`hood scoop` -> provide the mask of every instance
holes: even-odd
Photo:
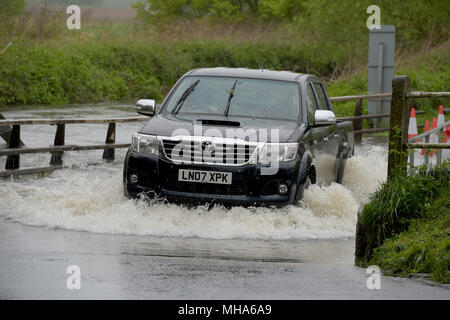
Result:
[[[240,127],[241,125],[241,123],[237,121],[224,120],[210,119],[198,119],[194,122],[197,124],[199,124],[211,126],[219,126],[236,127]]]

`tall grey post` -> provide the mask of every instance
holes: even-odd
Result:
[[[369,35],[369,49],[368,72],[368,88],[369,94],[388,93],[392,93],[392,82],[394,75],[395,38],[395,26],[381,26],[381,28],[370,30]],[[390,113],[390,108],[391,98],[385,98],[381,99],[368,99],[368,115],[385,114]],[[381,120],[381,118],[374,123],[374,127],[378,127]]]

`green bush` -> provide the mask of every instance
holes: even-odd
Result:
[[[258,42],[237,42],[223,39],[206,41],[147,42],[104,44],[92,41],[52,42],[37,45],[26,42],[13,44],[0,58],[0,105],[19,104],[88,103],[111,101],[128,101],[143,97],[162,99],[179,77],[189,70],[196,68],[217,66],[259,68],[264,57],[264,68],[270,69],[312,73],[326,77],[332,74],[336,65],[345,64],[345,58],[339,60],[314,46],[306,47],[301,44]],[[400,68],[396,73],[410,74],[413,90],[446,91],[450,78],[450,60],[448,45],[408,59],[401,58]],[[367,73],[364,71],[330,83],[327,87],[330,96],[354,95],[367,93]],[[443,100],[424,100],[417,101],[415,106],[431,114],[436,112],[437,105],[447,102]],[[349,116],[353,114],[355,101],[334,103],[337,116]],[[364,113],[368,103],[364,101]]]
[[[256,18],[266,20],[283,20],[281,21],[291,20],[302,12],[303,5],[303,1],[299,0],[140,0],[134,6],[138,9],[138,13],[141,18],[151,22],[158,21],[154,18],[161,19],[184,18],[201,18],[205,17],[220,18],[237,21],[252,18]]]
[[[47,49],[39,47],[28,47],[12,46],[0,59],[0,105],[13,104],[38,104],[96,102],[106,99],[111,100],[120,100],[126,98],[128,89],[123,80],[113,71],[108,72],[75,50],[65,49]]]
[[[263,55],[265,68],[280,70],[292,70],[304,72],[309,68],[316,70],[318,74],[329,74],[332,70],[329,63],[313,56],[313,52],[299,46],[277,45],[266,43],[249,43],[237,44],[223,40],[218,41],[196,41],[186,42],[121,44],[117,45],[88,42],[62,46],[55,45],[39,46],[26,44],[14,45],[0,57],[0,105],[17,104],[90,103],[109,101],[124,101],[144,97],[150,97],[161,100],[179,77],[191,69],[202,67],[214,67],[218,66],[259,68]]]

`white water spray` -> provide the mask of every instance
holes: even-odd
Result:
[[[247,208],[237,207],[230,209],[215,207],[209,211],[205,205],[189,209],[182,206],[157,202],[149,204],[143,201],[130,200],[125,198],[122,191],[122,163],[108,164],[58,171],[44,178],[23,178],[16,180],[0,182],[0,216],[29,225],[102,233],[184,237],[196,237],[220,239],[240,238],[245,239],[332,239],[354,237],[357,211],[361,202],[367,201],[369,195],[385,180],[386,168],[386,151],[380,146],[365,147],[359,149],[360,154],[348,159],[343,185],[335,184],[324,187],[314,185],[306,191],[302,203],[297,206],[288,206],[282,209],[266,208]]]

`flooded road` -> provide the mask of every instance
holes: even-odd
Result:
[[[353,239],[327,240],[213,240],[209,239],[98,234],[57,229],[51,230],[2,221],[0,225],[0,298],[5,299],[114,299],[450,299],[450,290],[443,287],[434,287],[418,280],[401,278],[381,277],[381,290],[368,290],[366,286],[367,277],[366,270],[353,266]],[[81,290],[67,290],[66,285],[67,278],[66,269],[70,265],[79,265],[81,273]]]
[[[382,290],[368,290],[366,270],[353,266],[354,238],[357,209],[385,179],[387,148],[383,139],[371,139],[359,146],[347,164],[343,185],[335,184],[326,187],[314,186],[307,191],[301,204],[280,209],[266,208],[231,208],[215,207],[209,211],[207,207],[188,208],[157,201],[150,203],[126,199],[122,192],[122,169],[125,150],[117,150],[115,163],[102,163],[102,151],[64,153],[64,164],[73,168],[57,171],[42,178],[24,177],[0,180],[0,298],[151,298],[155,299],[262,298],[336,298],[450,298],[450,290],[443,287],[434,287],[417,280],[382,277]],[[136,116],[128,106],[106,106],[72,108],[6,111],[1,113],[7,118],[96,117],[115,117]],[[107,125],[66,125],[66,144],[96,144],[104,142]],[[27,146],[43,146],[52,144],[56,126],[22,126],[22,138]],[[80,265],[82,276],[82,290],[68,290],[65,285],[67,277],[66,268],[70,265]],[[116,143],[126,143],[142,123],[118,123]],[[21,156],[21,168],[48,165],[49,154]],[[5,158],[0,158],[0,166],[4,167]]]

